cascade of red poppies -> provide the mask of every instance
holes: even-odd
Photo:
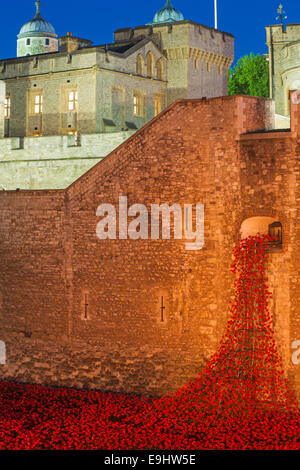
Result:
[[[53,389],[35,385],[23,385],[0,381],[0,449],[183,449],[300,449],[300,414],[297,401],[286,378],[274,336],[272,321],[268,308],[268,302],[271,295],[268,290],[265,269],[271,237],[258,235],[240,241],[234,251],[233,273],[237,275],[234,300],[232,304],[229,321],[219,347],[197,379],[189,383],[173,395],[154,399],[94,391],[81,391],[64,388]]]
[[[194,439],[198,446],[206,448],[248,448],[262,441],[266,442],[266,432],[270,434],[272,427],[277,429],[278,439],[286,439],[279,429],[283,430],[296,439],[299,432],[299,419],[297,399],[286,377],[278,347],[275,340],[271,316],[268,307],[271,294],[268,290],[265,269],[268,253],[268,248],[273,239],[266,235],[258,234],[239,241],[234,250],[234,261],[231,269],[237,276],[235,287],[235,295],[226,329],[217,351],[209,361],[205,369],[197,378],[171,396],[162,398],[154,404],[155,414],[159,417],[160,425],[174,429],[175,433],[185,430],[185,434],[189,440]],[[289,416],[288,432],[285,426],[287,415]]]
[[[209,381],[214,389],[219,405],[224,405],[227,409],[229,404],[247,408],[260,406],[273,408],[275,404],[287,407],[296,405],[296,399],[286,379],[278,347],[275,340],[272,321],[268,306],[271,295],[268,289],[265,269],[268,253],[268,248],[273,239],[266,235],[257,235],[241,240],[235,248],[232,270],[238,277],[235,286],[235,296],[231,311],[231,316],[217,353],[208,363],[205,373],[200,379],[205,382]],[[199,380],[196,385],[200,385]]]
[[[273,408],[275,404],[286,407],[297,406],[297,401],[286,378],[278,348],[275,340],[272,321],[268,306],[271,295],[268,289],[265,269],[268,253],[268,248],[273,240],[270,236],[258,234],[239,241],[234,250],[234,260],[231,271],[238,276],[235,285],[235,296],[226,330],[216,353],[208,363],[204,372],[200,374],[198,379],[177,392],[176,397],[203,392],[201,396],[211,403],[211,407],[216,406],[229,410],[236,407],[248,409],[259,406]]]

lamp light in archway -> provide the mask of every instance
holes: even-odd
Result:
[[[275,238],[272,244],[281,245],[282,245],[282,225],[281,223],[276,221],[269,225],[269,234],[270,236]]]

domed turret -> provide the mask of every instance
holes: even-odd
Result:
[[[150,24],[155,25],[153,24],[166,23],[173,23],[179,21],[183,21],[184,19],[183,15],[171,5],[170,0],[167,0],[165,6],[155,14],[153,20]]]
[[[39,0],[35,3],[36,7],[36,13],[33,19],[23,25],[18,35],[17,48],[17,56],[32,55],[58,51],[58,39],[54,27],[49,22],[42,18],[40,11],[41,2]]]

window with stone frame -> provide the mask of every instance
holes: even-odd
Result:
[[[68,93],[68,111],[77,111],[78,101],[78,94],[77,90],[70,90]]]
[[[11,96],[7,95],[4,102],[4,117],[6,118],[10,118],[10,97]]]
[[[154,115],[156,116],[165,108],[166,104],[166,99],[165,95],[157,94],[154,97]]]
[[[136,67],[136,73],[140,75],[143,75],[144,71],[144,61],[143,57],[139,54],[137,58]]]
[[[42,114],[43,110],[43,96],[40,92],[40,94],[34,94],[33,97],[33,114]]]
[[[154,60],[153,55],[150,51],[147,55],[146,61],[147,75],[149,77],[153,77],[153,72]]]
[[[157,62],[156,67],[156,71],[157,79],[162,80],[164,80],[164,65],[162,59],[159,59]]]
[[[133,113],[135,116],[142,117],[144,116],[144,102],[145,98],[143,94],[139,92],[134,92],[133,97]]]

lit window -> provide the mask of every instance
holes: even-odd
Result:
[[[77,101],[78,95],[77,91],[70,91],[68,97],[68,109],[69,111],[73,111],[77,110]]]
[[[157,115],[164,109],[165,105],[165,96],[161,95],[156,95],[155,98],[154,110],[155,116]]]
[[[43,96],[39,94],[40,95],[35,95],[34,100],[34,114],[41,114],[43,109]]]
[[[135,93],[133,96],[133,111],[134,115],[141,117],[143,117],[143,110],[144,112],[143,105],[143,97],[141,94]]]
[[[10,116],[10,96],[8,96],[5,98],[4,109],[4,114],[5,118],[9,118]]]

